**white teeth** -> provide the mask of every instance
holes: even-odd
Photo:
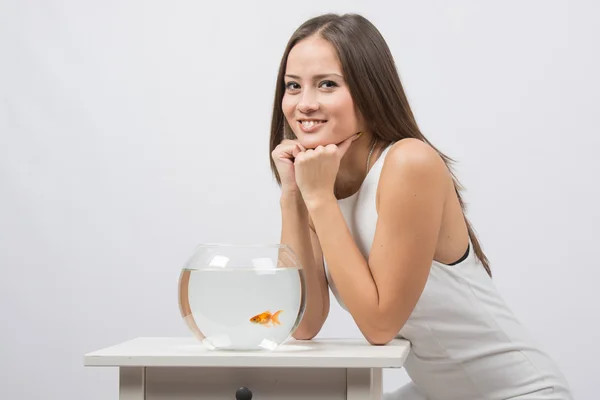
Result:
[[[320,121],[302,121],[302,123],[303,127],[307,128],[311,128],[312,127],[316,124],[320,124],[322,122]]]

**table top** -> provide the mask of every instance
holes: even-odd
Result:
[[[291,339],[273,351],[252,351],[246,352],[209,350],[195,337],[141,337],[85,354],[84,359],[84,366],[137,366],[150,367],[154,366],[189,367],[309,367],[332,368],[401,368],[410,350],[410,342],[400,339],[396,339],[383,346],[370,345],[365,339],[315,339],[303,341]]]

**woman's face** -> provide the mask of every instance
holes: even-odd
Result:
[[[349,89],[342,75],[341,67],[334,47],[327,41],[318,37],[310,37],[296,44],[289,53],[286,67],[285,80],[285,92],[282,102],[282,110],[289,124],[300,143],[306,148],[314,148],[320,145],[337,144],[362,130]]]

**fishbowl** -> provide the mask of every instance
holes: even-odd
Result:
[[[239,351],[262,350],[273,350],[291,337],[301,320],[305,310],[306,292],[304,272],[297,257],[287,245],[256,245],[204,244],[197,247],[181,271],[179,282],[179,305],[181,314],[185,322],[195,336],[210,350],[235,350]]]

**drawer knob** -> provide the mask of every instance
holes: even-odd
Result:
[[[252,392],[247,388],[245,387],[241,387],[236,391],[235,398],[237,400],[251,400],[253,395],[252,396]]]

